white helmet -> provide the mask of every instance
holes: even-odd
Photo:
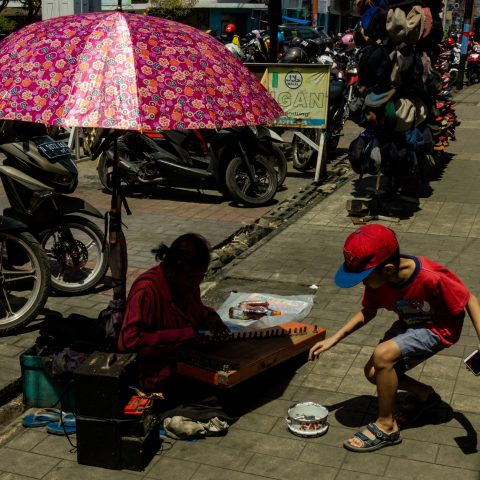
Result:
[[[241,58],[242,60],[244,55],[242,49],[237,45],[233,43],[229,43],[225,45],[226,49],[228,49],[232,55],[241,60]]]

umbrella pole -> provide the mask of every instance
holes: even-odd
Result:
[[[120,191],[120,163],[118,153],[117,138],[115,135],[114,142],[114,159],[112,175],[112,180],[113,188],[111,202],[111,208],[109,214],[109,233],[110,255],[110,266],[113,284],[113,300],[126,300],[126,279],[128,264],[127,248],[126,241],[122,228],[121,210],[122,204],[122,199]]]

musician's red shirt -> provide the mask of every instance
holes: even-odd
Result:
[[[446,347],[455,343],[460,335],[465,314],[465,308],[470,297],[470,293],[457,276],[446,268],[424,257],[401,256],[415,260],[416,267],[414,273],[405,281],[400,284],[385,284],[377,289],[365,287],[362,304],[365,308],[372,309],[384,308],[397,313],[401,321],[408,325],[421,325],[429,328],[439,336]]]
[[[164,275],[163,266],[160,264],[141,274],[134,282],[129,292],[123,324],[121,330],[118,344],[120,351],[137,353],[140,371],[140,387],[150,390],[154,390],[162,380],[170,375],[167,356],[182,344],[182,342],[195,336],[195,330],[206,316],[212,309],[203,305],[201,301],[199,288],[185,295],[184,309],[180,309],[172,300],[171,292]]]

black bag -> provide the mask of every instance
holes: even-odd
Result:
[[[416,157],[413,146],[408,144],[404,139],[396,138],[382,142],[380,147],[381,155],[381,165],[380,170],[384,175],[394,177],[405,177],[415,174],[418,170],[418,166]]]
[[[375,145],[376,137],[369,133],[363,132],[349,144],[348,156],[351,166],[355,173],[360,174],[377,174],[379,166],[372,156],[372,150]]]

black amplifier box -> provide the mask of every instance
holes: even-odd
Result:
[[[162,442],[160,438],[158,428],[154,428],[149,431],[142,437],[129,436],[121,438],[122,452],[122,468],[125,469],[137,471],[143,471],[159,450]]]
[[[101,418],[122,418],[124,408],[130,398],[134,393],[130,387],[138,384],[138,369],[135,353],[128,354],[95,352],[74,371],[73,378],[75,409],[77,414],[81,416]]]
[[[79,464],[94,466],[109,469],[127,469],[140,471],[145,468],[159,449],[161,444],[159,433],[158,424],[154,416],[147,413],[140,418],[126,419],[101,419],[89,417],[77,416],[76,425],[77,460]]]

